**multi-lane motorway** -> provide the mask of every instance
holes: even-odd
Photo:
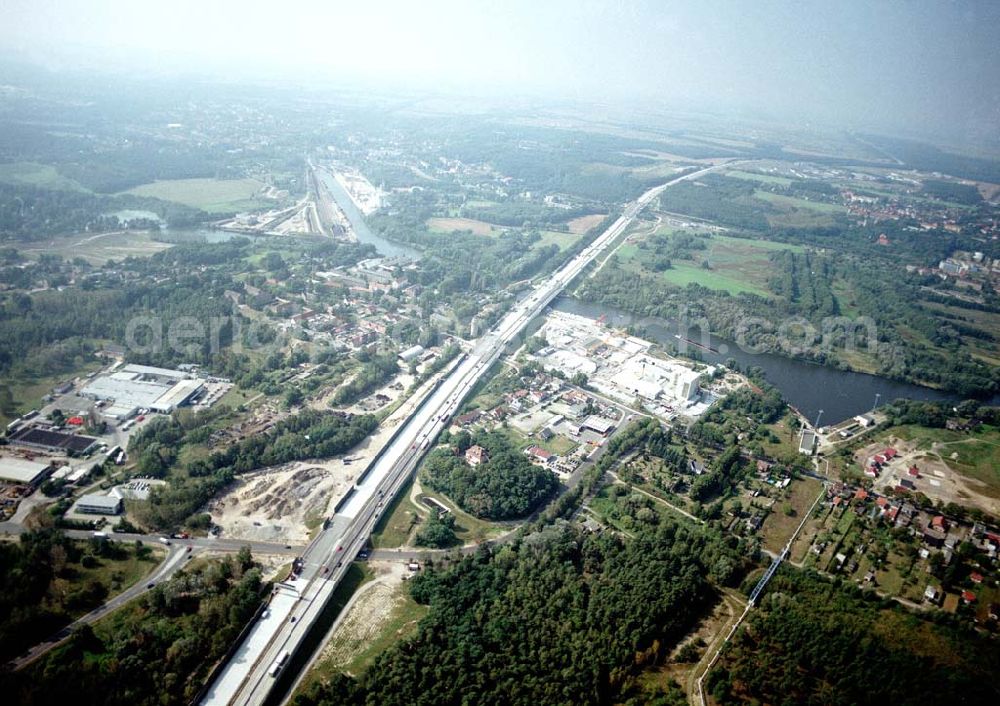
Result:
[[[382,511],[408,479],[416,465],[476,383],[526,327],[595,257],[608,248],[626,229],[641,211],[668,186],[703,175],[722,166],[718,165],[679,177],[649,190],[627,206],[621,216],[590,245],[533,290],[446,372],[440,383],[418,407],[379,456],[359,478],[351,493],[339,503],[334,517],[302,554],[301,571],[296,579],[280,585],[267,610],[217,676],[201,703],[207,706],[258,706],[264,703],[282,670],[288,665],[348,569],[350,562],[366,543]]]

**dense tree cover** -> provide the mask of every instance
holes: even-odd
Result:
[[[330,404],[339,405],[349,404],[372,392],[382,385],[386,383],[400,371],[395,351],[387,353],[364,355],[365,361],[362,366],[349,381],[337,389]]]
[[[568,209],[551,207],[540,203],[528,201],[516,201],[487,206],[465,206],[461,212],[462,216],[498,225],[512,227],[536,227],[541,228],[556,227],[576,217],[589,214],[593,211],[592,207],[584,206]]]
[[[436,511],[432,511],[417,533],[415,540],[417,546],[436,548],[448,548],[457,542],[455,531],[455,518],[453,514]]]
[[[515,544],[481,552],[460,561],[450,569],[426,571],[411,582],[412,597],[431,606],[414,636],[382,655],[357,681],[342,675],[296,699],[296,706],[347,704],[411,705],[452,703],[557,704],[614,704],[634,686],[634,677],[645,667],[659,664],[716,597],[712,583],[720,569],[732,578],[732,567],[743,564],[738,547],[715,536],[664,521],[637,527],[635,539],[625,539],[613,533],[586,534],[561,523],[530,535]]]
[[[172,281],[139,280],[120,283],[112,288],[45,291],[32,294],[12,293],[0,297],[0,370],[4,373],[43,375],[64,372],[78,368],[82,358],[92,354],[97,340],[109,340],[123,343],[132,337],[132,360],[168,365],[178,362],[210,362],[212,353],[212,337],[208,335],[208,321],[226,321],[218,329],[217,343],[228,346],[232,332],[233,305],[221,295],[230,282],[211,273],[191,272]],[[170,325],[180,317],[191,317],[202,325],[204,333],[175,346],[169,344]]]
[[[710,421],[728,411],[752,418],[757,422],[767,424],[777,421],[785,412],[786,406],[779,390],[773,386],[765,384],[755,390],[747,387],[743,387],[725,396],[717,403],[706,417]]]
[[[754,193],[758,187],[754,182],[715,174],[709,174],[699,178],[698,183],[687,181],[676,184],[665,190],[660,197],[660,205],[663,210],[687,214],[731,226],[750,230],[763,231],[768,229],[767,215],[777,213],[776,209],[767,202],[754,198]]]
[[[124,228],[125,224],[112,214],[125,209],[149,211],[155,213],[169,225],[176,227],[188,226],[208,220],[209,214],[182,205],[153,198],[130,195],[102,196],[80,191],[43,189],[35,187],[0,183],[0,240],[30,241],[57,235],[88,232],[105,232]],[[131,226],[150,227],[150,223],[144,221]]]
[[[889,600],[883,601],[852,586],[829,581],[813,573],[784,568],[772,580],[763,598],[733,639],[706,680],[706,688],[720,704],[759,703],[828,706],[864,704],[995,704],[1000,698],[996,676],[1000,671],[1000,651],[995,641],[966,628],[911,613]]]
[[[1000,160],[986,157],[974,157],[948,152],[929,144],[910,139],[889,137],[882,135],[864,135],[865,139],[888,152],[905,164],[907,168],[928,172],[939,172],[957,177],[1000,184]]]
[[[447,494],[464,510],[478,517],[499,520],[525,516],[553,493],[558,483],[551,472],[533,464],[513,446],[507,436],[499,432],[479,432],[471,438],[471,443],[477,444],[488,450],[489,460],[473,469],[452,447],[439,448],[432,451],[424,462],[422,479],[431,488]],[[456,449],[464,451],[470,444],[458,444]]]
[[[69,539],[58,529],[42,529],[21,534],[18,542],[0,542],[0,659],[6,661],[45,638],[70,621],[69,611],[78,614],[99,605],[107,594],[107,586],[94,580],[86,582],[80,581],[59,600],[54,600],[50,594],[54,580],[78,578],[79,566],[90,567],[98,565],[102,559],[120,559],[128,557],[129,551],[120,545],[97,541],[83,542]]]
[[[23,671],[8,673],[0,677],[0,684],[12,703],[43,706],[60,702],[106,706],[139,704],[184,706],[193,700],[216,662],[223,656],[260,605],[267,588],[247,549],[239,554],[183,571],[105,619],[96,629],[86,626],[76,631],[68,642]]]
[[[977,205],[983,202],[983,198],[978,189],[973,185],[953,181],[935,180],[925,180],[922,186],[922,192],[930,196],[946,201],[967,205]]]

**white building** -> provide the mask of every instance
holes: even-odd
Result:
[[[93,494],[88,494],[80,497],[75,506],[75,510],[80,513],[88,514],[109,515],[116,515],[120,513],[122,508],[122,499],[118,497]]]
[[[51,470],[51,464],[31,461],[19,458],[3,457],[0,461],[0,481],[33,486],[43,481]]]
[[[141,409],[167,414],[192,399],[203,389],[204,381],[194,377],[190,373],[142,365],[127,365],[118,370],[95,378],[80,391],[81,396],[110,403],[100,411],[106,419],[118,422],[132,417]]]

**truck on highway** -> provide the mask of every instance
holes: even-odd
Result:
[[[108,538],[108,534],[106,532],[100,531],[94,531],[92,534],[93,537],[97,539],[106,539]]]
[[[278,675],[286,664],[291,654],[286,650],[280,655],[278,659],[273,662],[268,671],[269,676],[273,678]]]

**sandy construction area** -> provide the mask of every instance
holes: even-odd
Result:
[[[222,495],[210,501],[205,510],[211,514],[213,522],[222,528],[222,537],[241,539],[294,543],[307,543],[311,538],[311,532],[327,517],[332,515],[334,506],[383,446],[388,443],[398,424],[409,416],[419,402],[439,377],[440,373],[426,382],[383,422],[374,433],[344,455],[329,459],[295,462],[243,475]],[[413,378],[404,375],[402,381],[408,386]]]
[[[211,513],[213,522],[221,527],[223,537],[262,541],[305,543],[309,541],[310,528],[316,527],[329,512],[333,504],[348,488],[363,465],[345,465],[340,458],[317,463],[297,462],[241,476],[229,491],[209,504],[207,511]]]

